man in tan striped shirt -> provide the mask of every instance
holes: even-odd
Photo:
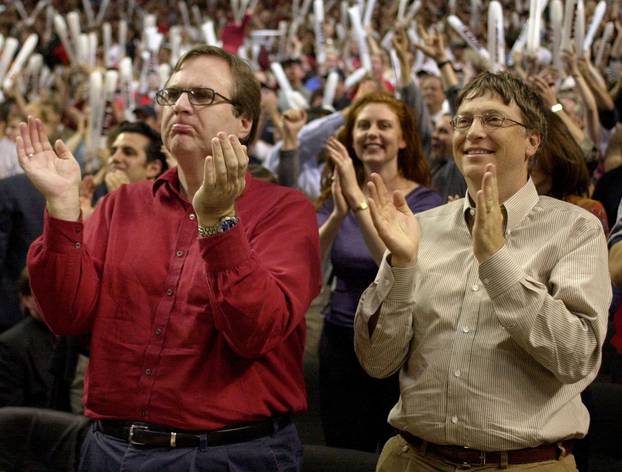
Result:
[[[355,322],[355,347],[360,362],[370,375],[383,378],[400,369],[401,397],[389,415],[389,421],[400,433],[386,443],[378,464],[378,471],[453,471],[458,468],[557,471],[577,470],[571,451],[572,439],[586,435],[590,417],[580,398],[581,391],[595,378],[599,367],[611,294],[606,242],[600,222],[584,209],[551,198],[538,196],[528,173],[528,163],[547,134],[541,99],[529,86],[508,74],[483,73],[468,84],[459,97],[454,120],[453,154],[469,188],[465,198],[414,216],[399,194],[389,195],[379,175],[374,175],[369,185],[370,207],[375,226],[388,249],[374,282],[361,297]]]

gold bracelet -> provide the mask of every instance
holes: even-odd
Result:
[[[353,209],[353,212],[357,213],[358,212],[364,211],[369,209],[369,205],[368,205],[367,201],[362,201],[364,202],[359,203],[359,205]]]

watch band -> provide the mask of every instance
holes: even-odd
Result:
[[[207,226],[199,223],[198,226],[198,234],[201,239],[213,236],[218,234],[223,233],[235,227],[239,221],[239,217],[235,216],[227,216],[220,219],[216,224]]]

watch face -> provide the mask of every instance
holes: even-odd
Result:
[[[219,232],[224,232],[232,228],[238,223],[239,219],[238,217],[226,217],[221,220]]]
[[[209,226],[199,225],[198,228],[199,237],[204,238],[225,232],[232,228],[239,222],[239,218],[237,216],[233,217],[226,217],[222,218],[219,222],[214,225]]]

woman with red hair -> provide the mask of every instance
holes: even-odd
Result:
[[[397,403],[399,392],[397,375],[381,380],[370,378],[360,366],[355,356],[353,344],[353,324],[357,303],[363,291],[373,280],[386,248],[374,228],[368,207],[366,183],[372,173],[380,174],[399,205],[407,205],[416,213],[441,204],[441,196],[426,186],[430,184],[430,171],[424,155],[413,115],[405,104],[387,92],[372,92],[355,101],[347,115],[344,126],[328,143],[326,148],[327,162],[323,173],[321,194],[318,203],[318,219],[322,257],[330,255],[334,277],[330,303],[324,309],[324,326],[320,343],[320,404],[326,444],[331,446],[376,452],[393,433],[387,422],[388,411]]]

